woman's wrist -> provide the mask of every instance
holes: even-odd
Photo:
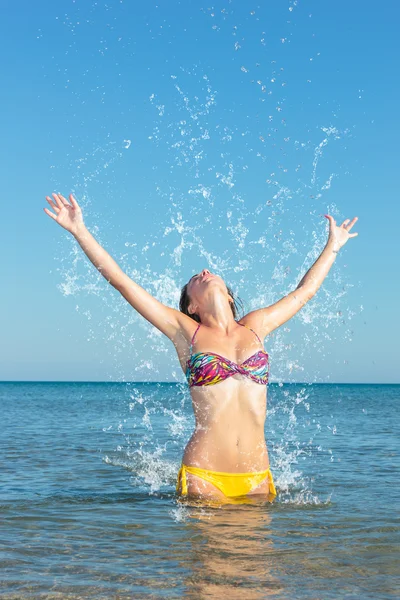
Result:
[[[326,243],[326,248],[335,254],[337,254],[339,251],[341,246],[339,245],[337,241],[331,238],[329,238],[327,244]]]
[[[84,223],[81,223],[78,225],[72,230],[69,232],[76,238],[77,238],[81,235],[87,231],[86,227]]]

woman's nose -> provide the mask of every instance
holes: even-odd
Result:
[[[203,269],[202,272],[202,276],[204,276],[206,274],[210,274],[210,271],[207,269]]]

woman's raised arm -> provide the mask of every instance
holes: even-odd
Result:
[[[87,229],[83,221],[82,211],[74,197],[70,194],[70,203],[60,194],[53,194],[54,202],[49,196],[45,197],[56,214],[45,208],[45,212],[60,225],[74,236],[92,263],[112,286],[119,291],[135,310],[173,341],[181,327],[182,319],[188,317],[179,311],[167,306],[160,302],[126,275],[115,261],[95,239]]]
[[[323,282],[336,258],[338,251],[349,239],[358,235],[357,233],[348,233],[359,218],[346,219],[339,228],[331,215],[325,215],[329,222],[329,237],[324,249],[318,258],[302,279],[295,290],[275,303],[265,308],[255,310],[247,314],[243,319],[250,327],[256,330],[262,339],[275,329],[283,324],[296,314],[316,293]]]

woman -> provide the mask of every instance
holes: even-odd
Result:
[[[350,238],[359,235],[350,231],[358,218],[346,219],[339,227],[332,216],[324,215],[329,221],[329,235],[324,250],[300,282],[295,290],[271,306],[252,311],[238,321],[233,294],[220,277],[206,269],[193,276],[182,290],[179,311],[164,305],[128,277],[111,257],[97,242],[84,225],[81,209],[71,193],[69,202],[60,194],[53,194],[54,200],[45,196],[55,214],[46,208],[45,212],[74,236],[90,260],[111,285],[145,318],[169,338],[175,346],[182,369],[187,378],[191,393],[196,422],[195,430],[185,449],[175,488],[179,494],[220,500],[262,494],[271,501],[276,495],[264,433],[266,414],[266,390],[269,372],[268,356],[263,347],[264,338],[296,314],[316,293],[329,271],[340,249]]]

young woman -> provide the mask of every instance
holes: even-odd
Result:
[[[182,495],[220,500],[262,494],[271,500],[277,495],[270,469],[264,430],[266,415],[266,392],[269,372],[268,353],[264,351],[263,342],[265,337],[292,317],[315,295],[329,271],[340,249],[349,239],[359,234],[350,232],[358,218],[346,219],[339,227],[332,216],[325,215],[329,221],[329,236],[322,253],[300,282],[294,291],[270,306],[252,311],[238,321],[234,296],[221,277],[205,269],[193,276],[182,289],[179,310],[164,305],[128,277],[111,257],[97,242],[84,225],[81,209],[71,193],[69,202],[60,194],[53,194],[54,199],[46,198],[54,212],[44,209],[49,216],[73,235],[93,264],[107,280],[140,314],[169,338],[175,346],[181,366],[190,387],[196,423],[195,430],[185,449],[176,484],[176,491]]]

